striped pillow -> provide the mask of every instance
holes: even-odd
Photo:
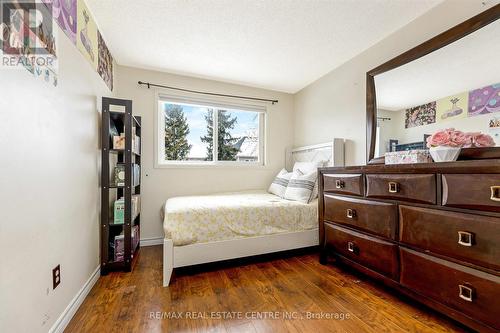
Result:
[[[274,194],[282,198],[284,197],[289,181],[292,176],[292,172],[287,172],[287,170],[286,169],[282,169],[275,178],[270,186],[268,190],[269,193]]]
[[[317,173],[316,171],[307,174],[303,174],[299,172],[294,172],[288,184],[284,197],[285,199],[303,202],[304,203],[308,203],[312,200],[313,192],[316,183]]]
[[[294,166],[293,167],[293,171],[300,170],[303,174],[307,174],[312,172],[317,171],[318,168],[327,165],[328,161],[316,161],[314,162],[295,162]],[[316,179],[311,199],[312,200],[318,197],[318,180]]]

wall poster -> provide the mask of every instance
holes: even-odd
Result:
[[[97,72],[112,92],[113,89],[113,58],[100,32],[98,32],[98,65]]]
[[[98,33],[96,24],[88,8],[83,0],[78,0],[77,7],[77,41],[76,45],[80,51],[90,63],[95,70],[97,70],[98,60]]]
[[[436,121],[440,122],[458,119],[467,117],[468,97],[468,93],[463,93],[459,94],[450,96],[440,99],[436,103]]]
[[[469,92],[469,105],[468,114],[471,118],[471,116],[475,116],[494,113],[500,111],[500,83],[490,85],[482,88],[473,90]]]
[[[408,109],[405,110],[405,128],[409,128],[431,124],[436,122],[436,101]]]

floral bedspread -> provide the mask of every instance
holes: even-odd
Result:
[[[266,235],[287,232],[308,230],[318,228],[317,213],[318,206],[317,199],[308,204],[286,200],[265,191],[244,191],[246,192],[226,193],[214,195],[175,197],[167,200],[164,209],[164,224],[165,238],[172,239],[175,246],[188,245],[188,244],[226,240],[246,237]]]

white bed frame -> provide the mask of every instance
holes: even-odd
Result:
[[[318,229],[283,233],[230,240],[191,244],[182,246],[174,246],[172,239],[164,239],[163,250],[163,286],[168,286],[174,268],[238,258],[314,246],[319,244],[319,236]],[[328,161],[329,166],[344,166],[344,139],[335,139],[331,142],[321,144],[290,149],[286,150],[286,166],[290,170],[296,161]]]

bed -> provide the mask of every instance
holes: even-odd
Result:
[[[168,199],[163,208],[165,237],[163,252],[163,285],[168,286],[174,268],[243,257],[319,245],[317,198],[308,204],[283,199],[264,190],[248,191],[197,196],[176,197]],[[336,139],[332,142],[287,150],[286,155],[286,166],[290,169],[296,161],[328,161],[328,165],[344,165],[343,139]]]

